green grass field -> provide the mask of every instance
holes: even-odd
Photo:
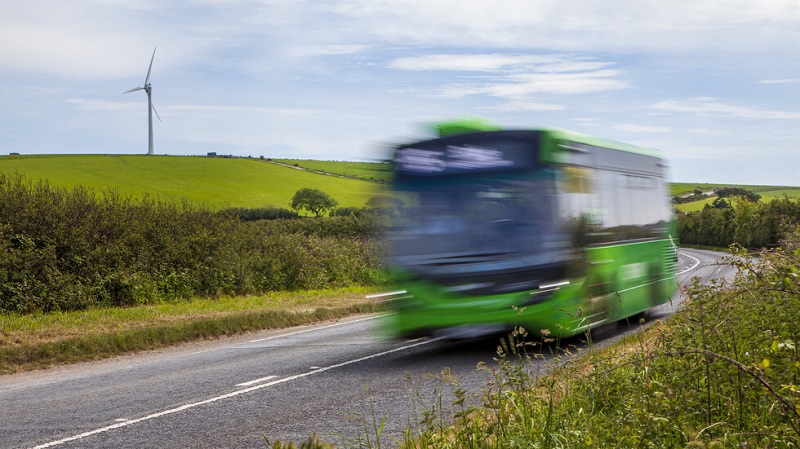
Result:
[[[779,199],[785,196],[791,198],[800,198],[800,187],[757,185],[727,184],[691,183],[672,183],[670,187],[670,192],[672,196],[680,196],[692,194],[696,188],[706,192],[711,192],[714,188],[733,187],[741,188],[758,193],[761,197],[761,201],[767,202],[775,199]],[[692,212],[702,210],[706,204],[711,204],[718,196],[712,195],[703,200],[680,204],[675,205],[676,210],[683,212]]]
[[[18,173],[33,181],[45,179],[53,186],[69,188],[81,185],[96,189],[115,188],[121,193],[138,197],[148,194],[162,199],[179,201],[184,200],[216,210],[229,207],[288,207],[291,198],[298,189],[306,187],[322,190],[336,199],[341,207],[363,207],[369,198],[385,192],[385,186],[391,174],[387,163],[304,160],[292,159],[214,158],[198,156],[90,155],[43,155],[39,156],[0,156],[0,172],[7,174]],[[698,188],[705,192],[722,187],[739,187],[759,193],[764,201],[783,197],[800,198],[800,187],[701,183],[671,183],[670,195],[688,195]],[[684,212],[699,210],[716,198],[712,196],[706,200],[677,205],[677,210]]]
[[[764,196],[768,192],[783,192],[781,191],[794,192],[789,194],[789,197],[800,196],[800,187],[794,186],[781,186],[759,185],[727,184],[711,183],[670,183],[670,193],[672,196],[687,195],[691,194],[696,188],[706,192],[712,191],[716,188],[731,187],[738,187],[758,193]]]
[[[215,210],[230,207],[277,207],[288,208],[292,197],[297,190],[306,187],[322,190],[336,199],[341,207],[351,206],[362,207],[368,199],[380,193],[383,187],[379,184],[362,180],[328,176],[271,163],[266,160],[245,158],[214,158],[195,156],[95,155],[45,155],[41,156],[0,156],[0,172],[13,175],[17,173],[32,181],[45,180],[52,186],[70,188],[80,185],[96,189],[115,188],[121,193],[137,198],[148,195],[162,199],[180,201],[184,200]]]
[[[676,210],[683,212],[693,212],[702,210],[706,204],[711,204],[718,196],[711,196],[704,200],[687,203],[679,204],[674,205]]]
[[[287,159],[272,159],[276,162],[299,167],[314,171],[329,173],[366,180],[380,182],[389,182],[391,178],[390,165],[388,162],[381,163],[377,162],[349,162]]]

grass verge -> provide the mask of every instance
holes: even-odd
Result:
[[[354,314],[378,312],[381,305],[365,297],[375,289],[351,288],[345,289],[288,293],[283,292],[247,297],[226,297],[125,308],[104,308],[73,312],[23,315],[0,315],[0,374],[5,374],[103,358],[182,343],[266,329],[276,329],[340,318]]]

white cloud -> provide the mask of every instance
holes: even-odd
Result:
[[[751,119],[777,120],[796,120],[800,119],[800,112],[791,111],[771,110],[760,109],[734,105],[721,102],[718,99],[709,97],[697,97],[684,100],[667,100],[659,102],[650,106],[653,110],[681,113],[687,113],[702,116],[712,116]]]
[[[54,74],[69,78],[82,78],[99,79],[111,76],[119,76],[132,69],[135,60],[128,52],[142,47],[148,36],[140,31],[146,30],[146,21],[137,22],[140,12],[152,9],[152,3],[146,1],[138,2],[102,2],[89,1],[57,2],[38,0],[23,2],[7,2],[3,4],[0,20],[0,27],[3,31],[3,38],[0,42],[0,68],[24,73],[28,72]],[[152,50],[153,46],[148,43],[144,45]]]
[[[798,79],[781,79],[761,80],[760,79],[759,84],[796,84],[800,83],[800,78]]]
[[[653,126],[633,124],[622,124],[614,126],[614,129],[621,131],[639,133],[663,133],[672,131],[672,127],[668,126]]]
[[[141,107],[146,110],[146,101],[140,102],[145,105],[144,107],[131,101],[126,102],[116,101],[100,100],[77,98],[71,98],[64,101],[75,106],[80,110],[87,111],[111,111],[130,110]]]
[[[770,0],[759,2],[747,0],[701,0],[690,2],[670,2],[650,0],[622,0],[611,5],[605,0],[585,0],[578,2],[565,2],[561,0],[507,0],[499,4],[477,0],[351,0],[337,2],[331,9],[351,22],[363,34],[396,44],[431,44],[443,46],[465,46],[483,48],[545,48],[575,51],[682,51],[692,48],[702,52],[710,50],[724,51],[759,50],[792,52],[785,42],[796,42],[800,35],[800,16],[796,0]]]
[[[596,127],[601,126],[601,119],[596,117],[578,117],[570,119],[574,122],[579,126],[584,127]]]
[[[389,63],[389,68],[412,71],[434,71],[438,70],[484,72],[524,72],[559,73],[595,71],[614,64],[613,62],[599,61],[586,61],[584,57],[563,55],[507,54],[431,54],[426,55],[396,58]]]
[[[595,70],[578,73],[526,74],[518,74],[512,75],[508,78],[512,83],[508,85],[497,85],[493,94],[501,96],[516,95],[522,92],[528,93],[543,92],[570,94],[594,92],[621,89],[629,87],[625,81],[614,79],[624,72],[618,70]]]
[[[489,112],[528,112],[557,111],[566,109],[566,106],[558,104],[542,103],[527,101],[513,101],[507,103],[494,106],[488,106],[479,109]]]
[[[360,53],[370,48],[368,45],[352,45],[334,44],[332,45],[324,45],[299,47],[288,53],[291,55],[297,57],[321,56],[332,55],[343,55]]]
[[[627,82],[613,78],[623,72],[615,70],[600,70],[581,73],[542,74],[538,73],[520,74],[499,77],[497,81],[479,84],[473,83],[456,83],[448,85],[442,88],[441,92],[445,97],[456,98],[472,95],[486,95],[507,98],[524,99],[531,95],[544,93],[555,94],[572,94],[589,93],[628,88]]]
[[[430,54],[396,59],[390,62],[389,66],[396,69],[412,71],[452,71],[479,72],[484,75],[477,81],[470,75],[463,75],[461,80],[445,84],[437,90],[438,95],[447,98],[462,98],[468,96],[482,95],[512,99],[513,101],[504,105],[496,106],[496,110],[539,111],[561,109],[565,106],[530,101],[530,96],[536,94],[577,94],[629,88],[628,83],[620,79],[624,71],[604,68],[615,64],[607,61],[592,61],[580,56],[551,55],[471,54]]]
[[[267,107],[232,105],[196,104],[176,104],[169,105],[164,109],[177,112],[202,113],[223,113],[228,114],[232,113],[258,115],[293,116],[299,116],[318,117],[325,114],[335,113],[335,111],[322,109],[291,108]]]
[[[552,56],[524,55],[482,54],[432,54],[427,55],[397,58],[390,62],[389,67],[402,70],[417,71],[445,70],[462,71],[496,72],[514,66],[524,65],[526,66],[548,64],[561,61],[561,58]]]
[[[750,154],[745,150],[740,150],[721,144],[706,144],[704,145],[690,144],[666,145],[658,147],[668,156],[668,160],[674,160],[678,159],[686,161],[709,160],[729,160],[743,154],[745,155]]]
[[[714,136],[718,136],[729,135],[729,133],[720,129],[697,128],[695,129],[689,129],[687,132],[691,134],[703,135]]]

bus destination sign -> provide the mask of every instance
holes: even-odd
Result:
[[[442,150],[436,150],[407,147],[399,149],[395,155],[396,169],[402,171],[433,174],[438,173],[457,171],[488,170],[507,169],[512,168],[516,165],[514,161],[505,158],[505,154],[501,151],[496,149],[471,145],[448,145]]]

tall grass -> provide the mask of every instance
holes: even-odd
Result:
[[[282,328],[337,318],[359,313],[379,312],[381,305],[366,298],[366,294],[375,291],[368,287],[297,292],[278,292],[254,296],[223,297],[142,306],[94,308],[88,310],[39,314],[0,314],[0,374],[47,367],[51,365],[91,360],[182,343],[258,330]]]

